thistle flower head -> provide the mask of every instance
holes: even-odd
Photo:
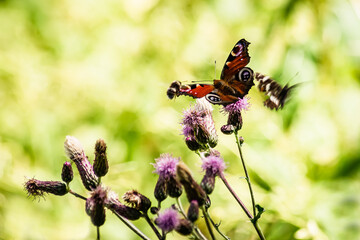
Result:
[[[161,154],[159,158],[155,159],[156,163],[152,164],[155,168],[155,170],[154,172],[158,174],[160,178],[168,179],[176,175],[176,166],[178,163],[180,159],[180,158],[171,157],[173,156],[170,154]]]
[[[146,212],[151,206],[151,202],[148,198],[137,191],[135,190],[130,190],[123,195],[123,199],[126,203],[130,205],[130,207],[134,208],[140,211]]]
[[[211,155],[207,157],[202,159],[203,163],[202,164],[202,169],[207,172],[209,172],[214,175],[220,174],[221,173],[225,170],[226,166],[226,165],[223,159],[219,156],[213,155]]]
[[[237,102],[230,104],[229,104],[223,108],[223,111],[230,114],[239,113],[244,110],[249,110],[249,109],[251,105],[249,102],[250,97],[244,96],[246,97],[240,98]]]
[[[182,133],[186,139],[196,140],[200,144],[204,145],[209,143],[211,147],[216,146],[218,138],[216,132],[214,122],[212,116],[212,107],[210,103],[203,98],[199,99],[196,99],[196,104],[192,107],[188,109],[184,110],[183,120],[181,121],[182,127]]]
[[[158,217],[158,218],[155,219],[155,224],[162,230],[167,233],[173,230],[179,225],[180,221],[179,216],[177,211],[172,208],[168,208],[161,212],[160,213]]]

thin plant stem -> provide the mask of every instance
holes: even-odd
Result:
[[[242,154],[241,145],[239,141],[238,134],[236,130],[234,133],[236,140],[240,157],[244,171],[246,179],[246,180],[248,184],[249,189],[251,198],[253,211],[253,215],[256,216],[256,213],[255,200],[251,184],[250,179],[245,163],[244,159]]]
[[[201,208],[204,216],[205,222],[207,227],[212,240],[215,240],[216,239],[212,230],[209,220],[207,213],[206,215],[206,211],[203,205]]]
[[[160,234],[160,233],[155,226],[149,217],[147,213],[143,213],[145,214],[143,216],[154,232],[158,238],[158,239],[163,240],[161,239],[165,239],[165,235]]]
[[[87,199],[87,198],[75,192],[70,189],[69,188],[69,193],[70,193],[76,197],[86,201]]]
[[[223,181],[225,185],[228,189],[235,199],[239,204],[244,211],[248,218],[251,220],[253,219],[253,217],[250,212],[246,207],[245,205],[240,199],[231,187],[228,182],[223,173],[219,174],[220,179]]]
[[[221,232],[219,228],[220,224],[216,224],[212,219],[208,211],[208,209],[205,209],[205,213],[208,217],[210,221],[213,226],[222,237],[227,240],[230,240],[230,238],[226,236],[226,235]]]
[[[109,211],[110,209],[127,227],[128,227],[136,234],[142,239],[147,240],[152,240],[148,237],[143,233],[135,226],[128,220],[116,212],[111,210],[110,208]]]
[[[100,228],[101,227],[97,226],[97,240],[100,240]]]

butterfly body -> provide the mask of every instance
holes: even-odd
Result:
[[[213,84],[182,84],[178,81],[174,81],[167,90],[167,94],[170,99],[182,95],[189,96],[195,98],[200,98],[205,97],[211,104],[219,104],[225,106],[229,104],[234,103],[245,96],[254,85],[254,78],[260,82],[259,87],[260,91],[265,92],[269,97],[269,99],[265,101],[265,106],[277,109],[282,107],[288,95],[290,88],[287,87],[283,88],[273,80],[269,81],[270,78],[258,73],[254,74],[253,70],[246,66],[250,61],[250,57],[248,53],[248,47],[249,43],[245,39],[241,39],[235,44],[226,61],[222,70],[219,80],[213,80]]]

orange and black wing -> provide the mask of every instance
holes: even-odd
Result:
[[[229,81],[234,78],[235,75],[244,67],[250,62],[250,57],[248,53],[248,45],[251,44],[244,39],[240,39],[235,45],[229,55],[225,63],[221,73],[220,79],[222,80]]]

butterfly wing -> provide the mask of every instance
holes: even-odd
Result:
[[[275,109],[277,110],[282,108],[289,97],[291,92],[298,84],[296,84],[290,87],[287,84],[283,87],[274,80],[269,77],[264,75],[260,73],[256,73],[255,75],[255,79],[259,82],[258,86],[259,90],[269,96],[269,98],[264,101],[264,105],[269,108],[271,109]]]
[[[248,53],[248,45],[251,44],[244,39],[240,39],[235,45],[229,55],[225,63],[221,73],[220,79],[227,81],[229,81],[234,78],[235,73],[236,74],[244,67],[250,62],[250,57]]]
[[[210,84],[184,84],[186,85],[180,84],[182,83],[178,81],[174,81],[170,86],[167,91],[167,95],[169,99],[173,99],[173,98],[181,95],[190,96],[194,98],[201,98],[212,92],[214,89],[214,85]]]

